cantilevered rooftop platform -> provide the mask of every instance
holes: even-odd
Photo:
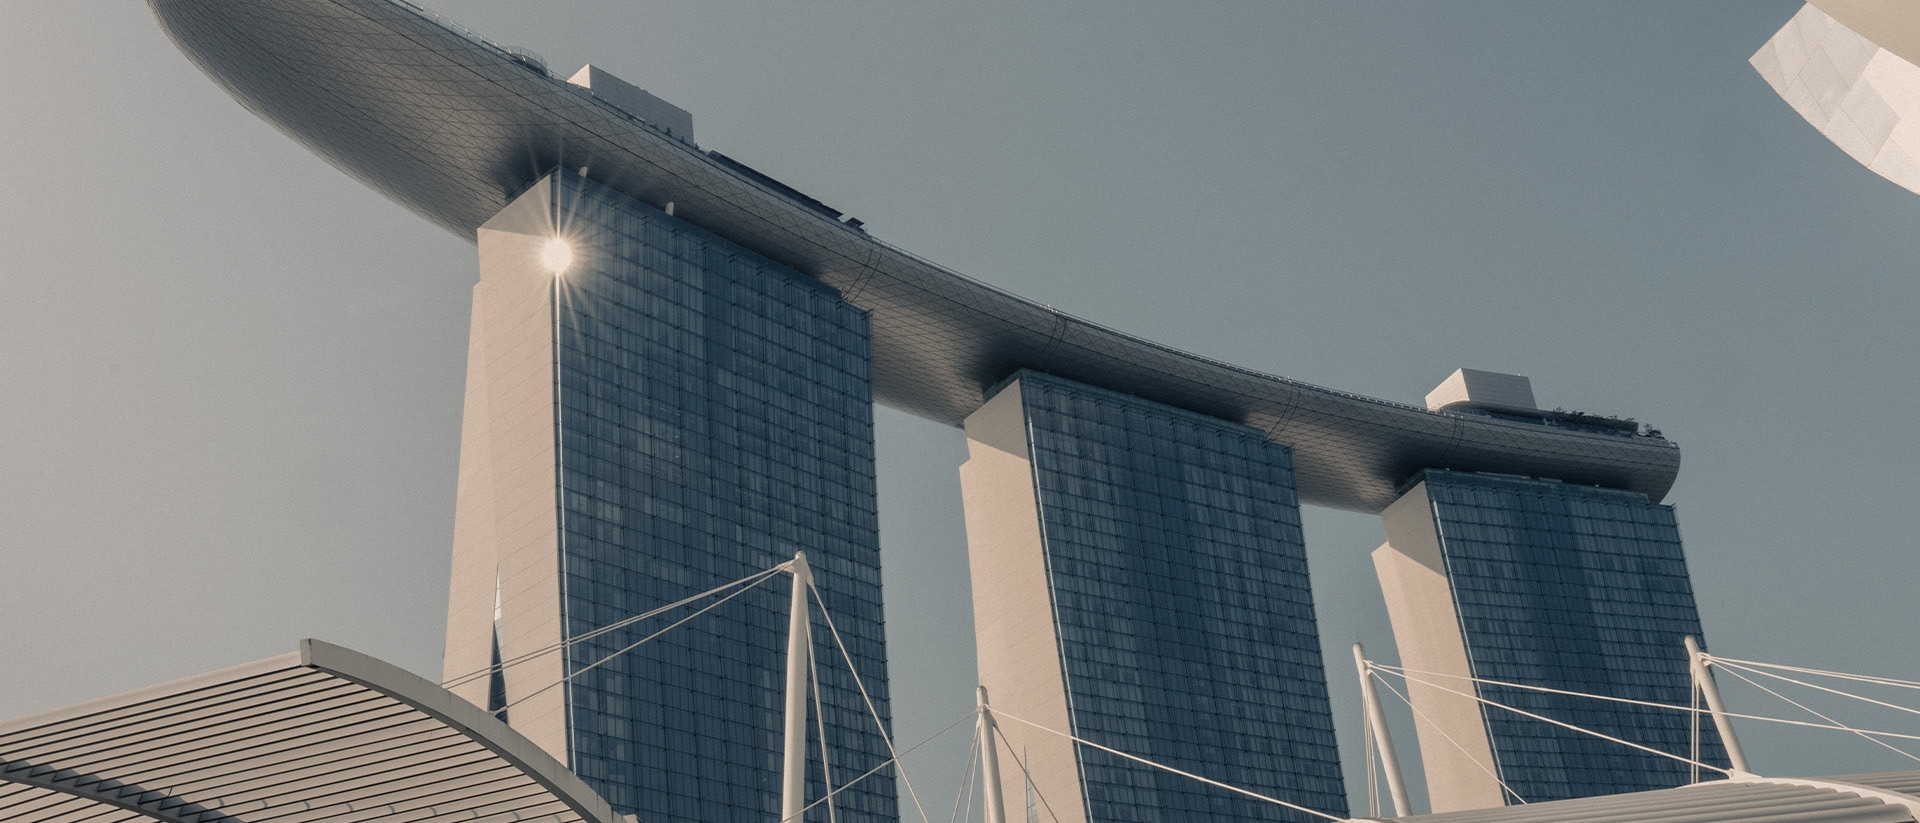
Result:
[[[1076,318],[940,267],[879,241],[833,210],[735,162],[708,153],[563,80],[526,52],[505,49],[399,0],[149,0],[160,22],[184,52],[242,103],[360,181],[466,239],[529,185],[555,169],[576,170],[678,217],[819,279],[871,316],[876,401],[954,427],[982,404],[985,390],[1023,367],[1257,427],[1293,449],[1301,502],[1374,514],[1391,502],[1399,485],[1422,468],[1499,472],[1626,489],[1662,499],[1678,474],[1679,449],[1663,438],[1542,421],[1442,412],[1335,391],[1199,357]]]

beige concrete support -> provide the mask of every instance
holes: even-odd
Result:
[[[1034,790],[1045,802],[1040,818],[1048,821],[1047,808],[1062,823],[1086,823],[1085,805],[1075,751],[1070,741],[1006,718],[1010,716],[1062,731],[1069,730],[1066,690],[1054,619],[1019,382],[1013,383],[965,420],[970,459],[960,468],[971,571],[980,684],[988,689],[1000,721],[996,724],[1012,755],[1028,760]],[[1001,762],[1001,785],[1025,786],[1028,779],[1013,756]]]
[[[483,356],[487,310],[476,285],[470,328],[470,353],[467,368],[449,596],[442,681],[448,681],[481,671],[490,665],[498,564],[495,543],[490,424],[486,360]],[[482,709],[488,706],[488,679],[483,677],[449,686],[450,690]]]
[[[444,672],[449,679],[487,668],[489,662],[498,582],[502,657],[509,660],[561,640],[560,575],[554,365],[554,275],[540,264],[540,253],[556,229],[552,183],[543,180],[484,225],[478,232],[481,280],[475,287],[463,425]],[[562,763],[567,763],[564,689],[552,688],[509,711],[510,725]],[[509,705],[561,679],[562,655],[548,654],[505,671]],[[485,707],[488,681],[481,677],[454,690],[465,699]]]
[[[1393,503],[1381,514],[1389,540],[1372,554],[1403,667],[1440,674],[1444,677],[1424,677],[1456,691],[1471,692],[1470,673],[1466,649],[1446,572],[1426,486],[1422,482]],[[1504,804],[1481,707],[1472,699],[1409,681],[1408,695],[1417,711],[1416,727],[1431,809],[1434,813],[1499,807]]]

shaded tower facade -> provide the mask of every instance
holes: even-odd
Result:
[[[1692,682],[1683,637],[1702,633],[1672,507],[1632,492],[1504,476],[1427,471],[1382,514],[1389,541],[1373,553],[1402,662],[1419,679],[1408,682],[1434,812],[1676,787],[1692,782],[1691,765],[1476,702],[1464,693],[1688,758],[1694,732],[1688,713],[1537,691],[1544,688],[1679,706],[1690,705]],[[1699,759],[1724,767],[1728,759],[1710,723],[1699,730]],[[1467,677],[1513,685],[1474,684]]]
[[[445,664],[448,680],[526,655],[808,553],[817,586],[882,718],[889,712],[880,594],[867,317],[816,282],[655,208],[567,171],[544,177],[479,230],[481,280],[475,290]],[[519,663],[456,687],[464,698],[495,711],[578,774],[618,809],[649,819],[771,819],[778,815],[788,576],[780,575],[650,641],[633,645],[716,598]],[[884,742],[816,610],[815,659],[835,786],[887,760]],[[889,771],[836,796],[839,820],[894,820],[897,809]],[[809,798],[823,795],[817,740],[812,740]]]
[[[1013,820],[1024,797],[1031,819],[1078,821],[1291,820],[1306,817],[1035,730],[1021,719],[1147,759],[1309,807],[1344,815],[1345,799],[1329,709],[1288,449],[1247,427],[1030,371],[1021,371],[966,420],[970,456],[962,469],[980,672],[1009,749],[999,762]]]

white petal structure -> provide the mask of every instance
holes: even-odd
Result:
[[[1817,0],[1806,5],[1750,59],[1750,63],[1784,100],[1833,143],[1869,169],[1908,190],[1920,194],[1920,100],[1920,4],[1895,0]]]

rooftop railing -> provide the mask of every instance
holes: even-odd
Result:
[[[550,75],[545,59],[534,50],[503,45],[488,39],[474,31],[440,14],[408,0],[387,0],[393,4],[419,16],[475,44],[496,52],[506,57],[536,70],[544,75]]]

